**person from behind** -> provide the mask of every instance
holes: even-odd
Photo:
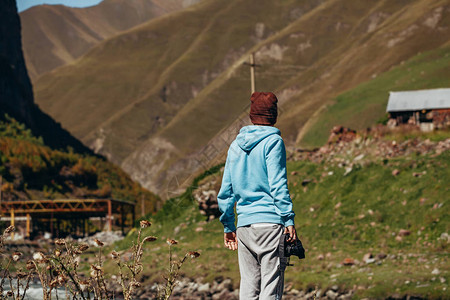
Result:
[[[241,276],[240,285],[240,299],[281,299],[284,285],[284,269],[280,268],[279,245],[281,236],[284,232],[289,234],[288,242],[296,240],[297,236],[294,224],[294,214],[287,184],[286,157],[285,146],[279,130],[274,125],[277,120],[277,98],[273,93],[256,92],[251,95],[251,107],[249,116],[253,125],[243,127],[229,148],[224,171],[221,188],[217,197],[220,210],[222,214],[220,220],[224,227],[224,245],[231,250],[238,250],[239,267]],[[234,207],[236,207],[237,219],[237,227],[235,223]]]

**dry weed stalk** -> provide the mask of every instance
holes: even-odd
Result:
[[[4,231],[2,235],[0,235],[0,254],[2,257],[0,264],[1,279],[0,284],[0,299],[2,300],[8,298],[16,300],[20,300],[25,298],[26,292],[28,290],[31,278],[33,274],[33,268],[29,269],[27,266],[27,272],[20,269],[16,272],[16,285],[13,285],[14,279],[9,270],[9,268],[12,262],[18,262],[23,254],[19,252],[15,252],[10,256],[4,253],[4,242],[5,238],[15,231],[15,226],[8,226]],[[9,282],[10,289],[5,295],[3,287],[7,278]],[[6,265],[4,266],[3,264],[6,259]],[[20,292],[22,287],[22,293]]]
[[[25,270],[19,269],[14,276],[9,271],[11,264],[20,260],[23,253],[15,252],[10,256],[3,254],[4,240],[9,234],[15,230],[14,226],[9,226],[0,237],[0,253],[3,258],[0,265],[0,300],[9,299],[20,300],[24,299],[32,278],[38,277],[41,284],[44,300],[50,300],[56,289],[66,289],[66,298],[88,300],[92,295],[94,300],[115,299],[114,295],[109,292],[106,286],[103,267],[105,259],[102,255],[104,243],[96,239],[94,241],[98,247],[97,262],[90,265],[90,273],[88,277],[79,271],[80,263],[80,255],[90,248],[87,244],[77,244],[65,239],[55,239],[55,250],[49,255],[39,252],[33,253],[33,258],[27,261]],[[137,278],[143,270],[142,260],[144,243],[154,242],[157,238],[153,236],[142,237],[142,229],[152,226],[149,221],[143,220],[140,225],[136,241],[133,241],[131,259],[126,262],[122,260],[118,252],[112,250],[111,259],[118,265],[119,271],[118,281],[122,288],[124,299],[129,300],[141,285]],[[199,252],[188,252],[181,261],[174,261],[171,247],[178,243],[174,240],[169,240],[169,264],[168,275],[164,277],[167,281],[162,294],[158,293],[158,299],[168,299],[172,293],[181,267],[188,257],[195,258],[199,256]],[[9,290],[5,295],[4,288],[7,279],[9,283]],[[56,300],[59,296],[56,290]]]
[[[140,226],[137,237],[136,242],[133,241],[133,244],[131,248],[132,254],[130,262],[123,262],[120,257],[119,253],[114,250],[111,254],[112,259],[115,261],[119,268],[119,282],[121,286],[123,291],[124,299],[127,300],[132,299],[132,296],[136,289],[136,288],[140,287],[140,284],[136,277],[143,271],[143,266],[141,262],[142,257],[143,253],[143,247],[144,243],[149,242],[155,241],[157,238],[153,236],[147,236],[141,240],[142,229],[146,228],[151,226],[151,222],[145,220],[140,221]]]
[[[46,255],[41,252],[35,252],[32,259],[27,261],[26,266],[27,271],[18,270],[14,278],[9,270],[12,261],[18,261],[23,254],[19,252],[14,252],[12,256],[7,259],[6,267],[0,266],[3,271],[2,278],[0,282],[0,300],[13,298],[20,300],[25,298],[26,292],[29,288],[30,280],[37,275],[41,284],[42,290],[44,300],[51,300],[52,292],[58,288],[66,288],[66,298],[79,299],[87,300],[91,298],[89,294],[94,293],[94,299],[111,299],[106,289],[103,275],[101,271],[101,266],[92,274],[90,280],[82,280],[83,276],[78,271],[80,259],[80,255],[90,247],[85,244],[80,244],[76,245],[67,240],[61,239],[55,239],[56,248],[52,254]],[[0,249],[2,249],[5,238],[15,229],[10,225],[0,237]],[[10,289],[6,294],[5,299],[4,288],[5,279],[9,279]],[[102,263],[100,250],[98,258],[100,265]],[[17,280],[17,286],[13,286],[14,280]],[[56,290],[56,299],[58,299],[58,294]],[[71,293],[71,298],[67,293]]]
[[[169,247],[169,263],[167,276],[163,276],[166,282],[165,286],[161,289],[159,289],[157,299],[160,300],[165,300],[169,299],[173,292],[174,287],[177,283],[177,279],[179,275],[179,272],[182,266],[189,257],[193,259],[199,257],[200,253],[196,251],[187,252],[181,260],[174,260],[172,253],[172,246],[179,244],[176,240],[171,239],[167,239],[167,243]]]

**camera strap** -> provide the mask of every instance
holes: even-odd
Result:
[[[284,272],[286,268],[289,264],[289,257],[286,257],[285,254],[285,243],[286,235],[283,233],[280,238],[279,245],[279,251],[280,263],[279,268],[281,272]]]

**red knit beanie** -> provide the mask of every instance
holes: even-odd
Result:
[[[277,120],[277,102],[278,102],[277,98],[273,93],[269,92],[265,93],[266,92],[254,92],[251,97],[251,107],[249,115],[252,123],[256,125],[269,125],[271,126],[275,124]]]

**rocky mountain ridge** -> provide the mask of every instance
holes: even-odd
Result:
[[[58,67],[72,62],[87,52],[101,41],[114,35],[152,19],[188,7],[200,0],[126,0],[104,0],[100,4],[85,8],[74,8],[61,5],[43,5],[35,6],[20,13],[22,25],[22,34],[23,48],[29,74],[32,80],[42,74]]]
[[[275,91],[280,101],[280,116],[278,124],[288,145],[292,146],[300,142],[303,132],[321,111],[341,93],[380,76],[423,52],[448,49],[450,8],[447,2],[442,0],[398,2],[383,1],[375,2],[320,1],[282,2],[263,1],[256,7],[249,1],[231,1],[224,5],[222,1],[210,0],[188,9],[150,21],[134,29],[104,41],[72,65],[60,68],[39,78],[36,83],[36,93],[39,105],[53,116],[91,148],[119,164],[143,185],[165,197],[184,188],[179,186],[180,182],[189,182],[191,176],[222,159],[226,149],[240,127],[248,123],[247,115],[249,92],[249,68],[243,65],[248,59],[250,53],[255,53],[257,63],[261,65],[256,72],[258,89]],[[359,126],[370,126],[385,113],[385,99],[375,104],[362,102],[355,104],[360,110],[345,118],[350,119],[368,115]],[[448,68],[441,65],[442,74],[446,79]],[[422,86],[419,80],[416,87],[429,88],[433,83]],[[79,123],[76,116],[83,116],[85,122]]]

